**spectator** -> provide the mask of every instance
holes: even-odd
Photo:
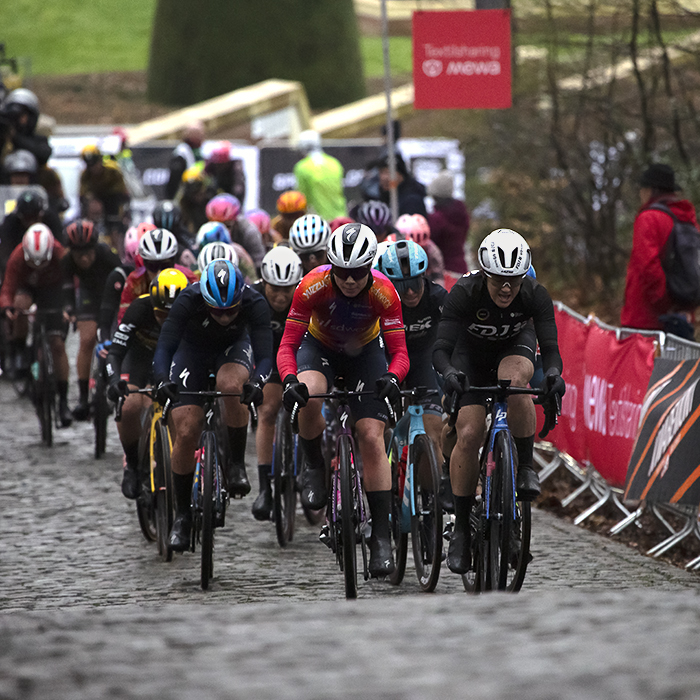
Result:
[[[170,175],[165,194],[166,199],[174,199],[181,185],[184,173],[202,159],[200,150],[204,139],[205,129],[203,122],[197,120],[188,125],[183,134],[183,141],[172,151],[169,167]]]
[[[431,233],[431,239],[442,252],[446,270],[460,275],[469,272],[465,257],[465,245],[469,227],[469,216],[465,204],[453,197],[454,181],[452,173],[447,170],[442,170],[427,187],[428,194],[434,198],[435,204],[433,213],[427,217]]]
[[[396,156],[396,173],[398,204],[398,214],[416,214],[427,215],[424,200],[427,189],[410,174],[401,155],[397,151]],[[380,200],[390,204],[390,196],[389,192],[391,183],[387,156],[377,163],[379,171]]]
[[[310,130],[302,131],[299,137],[298,148],[305,156],[294,167],[294,174],[296,178],[299,191],[305,195],[311,210],[321,216],[324,220],[329,221],[347,214],[347,206],[343,188],[343,181],[344,171],[340,162],[335,158],[325,153],[321,147],[321,138],[317,131]]]
[[[51,155],[52,150],[47,137],[36,133],[36,130],[40,112],[38,99],[33,92],[25,88],[17,88],[9,93],[0,107],[0,156],[4,156],[8,152],[14,150],[28,150],[34,155],[39,166],[44,166]]]
[[[226,193],[234,196],[241,202],[245,200],[246,186],[245,174],[242,159],[230,157],[231,144],[227,141],[222,141],[215,147],[206,163],[205,171],[214,181],[218,193]]]
[[[623,308],[621,314],[622,326],[640,329],[662,330],[690,339],[694,337],[693,320],[693,309],[681,309],[673,303],[666,290],[666,279],[662,264],[662,260],[668,239],[674,224],[673,218],[666,213],[650,208],[655,204],[662,204],[669,208],[679,220],[697,225],[695,209],[690,201],[678,198],[676,194],[681,188],[677,185],[673,169],[668,165],[657,163],[647,168],[641,176],[639,192],[641,207],[634,221],[632,250],[627,270]]]

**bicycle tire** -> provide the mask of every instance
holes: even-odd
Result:
[[[479,500],[474,507],[470,519],[472,550],[472,567],[466,574],[462,575],[462,581],[466,592],[472,594],[478,594],[489,589],[488,571],[488,554],[485,544],[485,519],[483,507],[483,503]]]
[[[174,516],[174,503],[171,464],[170,441],[168,428],[159,419],[156,429],[156,441],[154,446],[155,472],[154,479],[156,491],[156,503],[155,501],[157,539],[159,555],[164,562],[172,562],[173,552],[168,546],[169,534],[173,524]]]
[[[278,415],[275,426],[273,453],[273,515],[278,543],[281,547],[285,547],[293,539],[295,522],[296,500],[296,488],[294,472],[294,448],[290,422],[288,414],[282,410]]]
[[[139,455],[138,470],[140,487],[136,500],[136,507],[138,520],[141,531],[145,539],[150,542],[157,542],[157,528],[155,507],[150,486],[150,429],[152,417],[152,408],[150,408],[144,418],[142,431],[139,442]]]
[[[395,570],[389,575],[389,580],[392,585],[400,585],[405,575],[408,549],[408,533],[402,531],[403,488],[399,485],[399,467],[400,457],[398,441],[392,440],[390,453],[390,464],[392,479],[392,485],[391,522],[390,533],[395,562]]]
[[[510,565],[511,535],[514,524],[514,472],[512,443],[507,432],[502,430],[498,432],[496,438],[494,459],[496,463],[495,477],[492,481],[491,508],[489,520],[489,536],[488,543],[491,589],[503,591],[507,589]]]
[[[357,541],[355,517],[357,498],[354,480],[353,455],[350,439],[344,434],[338,441],[338,459],[340,486],[342,559],[346,599],[353,599],[357,598],[357,559],[356,545]]]
[[[106,448],[107,430],[109,414],[109,406],[106,394],[106,382],[101,361],[98,358],[95,362],[94,382],[95,382],[92,402],[93,410],[93,424],[95,436],[95,449],[94,453],[95,459],[101,458],[105,452]]]
[[[438,498],[440,477],[437,454],[433,443],[426,434],[418,434],[413,442],[411,460],[413,464],[413,477],[411,485],[416,512],[411,516],[411,535],[414,563],[420,587],[423,591],[432,592],[435,588],[439,579],[442,557],[442,510]],[[424,484],[429,484],[430,488],[425,488]]]
[[[201,478],[202,482],[201,498],[202,512],[200,540],[201,544],[201,586],[204,591],[208,589],[210,580],[213,576],[214,523],[215,515],[215,505],[214,480],[216,475],[217,455],[216,437],[212,431],[207,431],[204,436],[203,445],[204,454],[202,460]]]
[[[531,560],[530,553],[531,529],[531,502],[516,501],[516,509],[518,514],[516,518],[516,528],[519,524],[520,529],[518,540],[520,544],[519,551],[515,557],[515,564],[513,564],[513,559],[514,555],[511,550],[511,561],[512,575],[506,587],[507,592],[517,592],[521,590],[525,577],[528,566]]]

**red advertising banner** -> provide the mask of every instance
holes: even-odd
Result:
[[[507,108],[511,106],[511,55],[510,10],[477,10],[473,11],[418,11],[413,13],[413,55],[414,105],[415,109],[482,109]]]
[[[583,392],[583,422],[585,426],[589,460],[606,480],[614,486],[624,486],[629,460],[632,453],[641,415],[641,410],[648,382],[653,370],[655,349],[653,338],[634,334],[623,340],[618,340],[614,331],[603,330],[592,322],[586,345],[585,372]]]

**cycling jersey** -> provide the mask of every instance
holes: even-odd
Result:
[[[226,352],[233,344],[249,336],[255,363],[255,380],[265,383],[272,369],[272,336],[269,307],[262,295],[245,285],[238,315],[228,326],[222,326],[212,318],[200,290],[200,283],[195,283],[181,291],[163,325],[154,358],[154,373],[156,382],[168,381],[171,363],[180,343],[204,350],[208,355],[215,357]]]
[[[10,256],[7,264],[0,294],[0,308],[9,308],[14,306],[14,299],[17,292],[22,291],[30,292],[41,289],[55,289],[55,303],[51,308],[62,308],[61,290],[63,277],[61,265],[61,259],[66,252],[62,245],[56,241],[54,245],[52,257],[47,266],[40,269],[30,265],[25,261],[23,248],[21,244],[17,246]]]
[[[122,369],[122,363],[127,355],[131,355],[135,351],[138,356],[144,359],[146,369],[151,372],[153,354],[161,331],[161,325],[156,321],[150,295],[143,295],[137,299],[130,305],[117,329],[113,335],[106,362],[107,375],[110,381],[120,376]]]
[[[400,299],[391,282],[380,272],[373,270],[366,289],[354,298],[344,297],[333,281],[329,264],[314,269],[302,279],[295,292],[277,358],[278,369],[282,378],[297,373],[296,352],[306,331],[330,350],[348,355],[356,355],[381,332],[385,339],[387,350],[391,359],[389,370],[402,381],[409,368]]]
[[[127,277],[135,269],[134,265],[121,264],[120,266],[114,268],[107,277],[102,295],[98,318],[98,340],[101,342],[110,338],[112,333],[112,326],[116,320],[120,306],[121,296]]]
[[[409,356],[416,352],[420,352],[433,347],[437,336],[437,330],[445,301],[448,293],[443,287],[425,278],[423,295],[418,305],[412,308],[402,303],[402,310],[406,341]]]
[[[78,266],[70,254],[65,255],[61,261],[64,277],[71,282],[74,276],[79,279],[80,294],[82,305],[89,305],[94,313],[98,312],[100,303],[109,274],[120,265],[120,259],[106,244],[100,243],[95,247],[95,262],[87,269],[83,269]],[[74,297],[72,307],[79,313],[81,308],[76,307]]]
[[[519,292],[508,307],[500,308],[494,303],[489,294],[483,272],[477,271],[464,276],[457,281],[446,298],[433,355],[434,366],[442,374],[451,363],[452,355],[468,355],[471,361],[481,364],[495,362],[502,351],[512,345],[523,330],[533,322],[542,357],[544,370],[555,367],[561,371],[562,363],[557,341],[557,330],[552,301],[546,289],[531,277],[525,277]]]
[[[271,320],[271,324],[273,343],[273,354],[276,355],[280,345],[282,338],[288,313],[289,313],[289,307],[283,311],[276,311],[268,304]],[[260,280],[251,285],[251,288],[259,293],[267,300],[264,291],[264,282]]]
[[[149,292],[150,282],[147,275],[147,271],[145,267],[139,267],[129,274],[123,288],[120,302],[120,306],[117,319],[120,323],[124,314],[132,302],[140,296]],[[197,276],[190,269],[175,263],[172,267],[184,273],[190,283],[197,282]]]

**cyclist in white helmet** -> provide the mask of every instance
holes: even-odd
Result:
[[[353,222],[336,229],[329,239],[327,253],[330,265],[320,266],[305,276],[295,291],[277,358],[279,372],[284,381],[283,402],[289,410],[299,403],[299,438],[309,467],[303,473],[302,502],[311,509],[319,509],[327,503],[326,471],[320,442],[325,425],[320,399],[309,399],[309,394],[326,393],[338,375],[342,375],[348,388],[352,390],[376,386],[375,396],[352,397],[349,403],[356,425],[357,441],[364,466],[364,483],[372,518],[369,570],[372,576],[384,577],[395,569],[389,536],[389,517],[391,502],[391,472],[385,451],[383,434],[388,412],[385,399],[397,404],[400,399],[399,383],[405,378],[409,365],[399,296],[393,285],[381,272],[371,269],[377,248],[377,239],[370,228]],[[387,368],[387,353],[391,361]]]
[[[232,244],[221,242],[214,242],[204,245],[201,249],[197,258],[197,264],[200,275],[204,269],[212,260],[219,259],[223,259],[231,261],[234,265],[238,266],[238,256],[236,251]]]
[[[302,262],[299,257],[291,248],[284,246],[275,246],[263,257],[261,268],[262,279],[250,286],[262,295],[269,306],[273,341],[273,359],[277,355],[294,292],[303,275]],[[264,399],[258,410],[258,426],[256,436],[256,443],[260,491],[252,507],[252,513],[257,520],[267,520],[271,519],[272,503],[271,478],[272,464],[272,449],[276,419],[282,405],[282,383],[275,359],[271,374],[263,389]]]
[[[304,275],[320,265],[325,265],[327,261],[326,247],[331,234],[330,225],[319,216],[314,214],[309,214],[301,217],[294,222],[289,233],[289,241],[292,249],[302,260]]]
[[[509,229],[497,229],[484,239],[478,251],[479,270],[464,276],[454,285],[446,299],[433,353],[433,365],[443,376],[447,407],[456,398],[459,409],[456,425],[456,444],[450,456],[450,473],[456,521],[447,556],[448,567],[455,573],[464,574],[471,568],[470,513],[474,504],[479,469],[478,452],[486,432],[484,397],[469,392],[469,386],[492,386],[499,379],[510,379],[512,386],[527,387],[533,375],[536,347],[539,342],[545,373],[543,388],[547,391],[547,398],[563,395],[565,390],[552,301],[546,289],[526,273],[532,264],[530,247],[521,235]],[[539,479],[531,464],[536,424],[535,409],[530,395],[513,395],[508,400],[508,420],[515,442],[518,459],[517,495],[520,500],[532,500],[540,494]]]

